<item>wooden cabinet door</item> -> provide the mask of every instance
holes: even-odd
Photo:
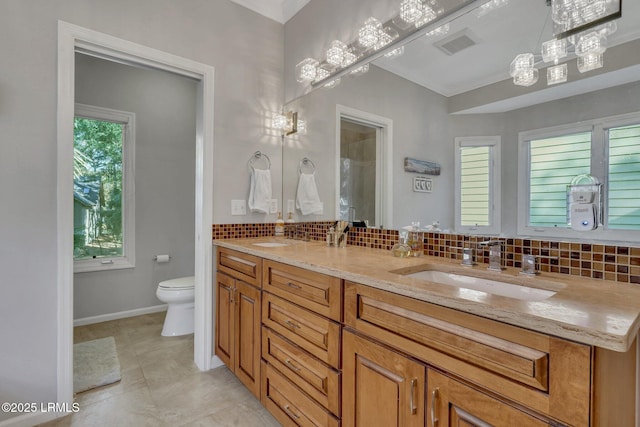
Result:
[[[424,426],[425,420],[424,390],[425,386],[425,366],[415,361],[364,338],[347,331],[343,335],[343,426],[353,426],[368,427],[372,426],[401,427]]]
[[[555,425],[521,411],[495,398],[431,369],[428,369],[427,380],[427,396],[429,408],[427,415],[427,427],[509,427],[518,426],[537,427]]]
[[[236,337],[234,359],[234,371],[236,375],[245,386],[258,398],[260,397],[260,352],[261,340],[260,336],[261,330],[261,298],[260,290],[241,281],[236,279],[235,308],[235,331]]]
[[[216,276],[216,304],[215,349],[215,353],[225,364],[229,369],[233,370],[233,364],[232,360],[234,353],[235,330],[234,307],[234,279],[222,273],[218,272]]]

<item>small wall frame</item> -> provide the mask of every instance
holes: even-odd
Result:
[[[413,177],[413,191],[418,192],[427,193],[432,192],[433,186],[433,181],[429,178],[418,176]]]

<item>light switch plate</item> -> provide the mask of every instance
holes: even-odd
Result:
[[[270,213],[273,214],[278,212],[278,199],[271,199],[270,202]]]
[[[287,199],[287,212],[295,212],[295,207],[294,200],[289,199],[288,201]]]
[[[231,203],[231,214],[234,216],[242,215],[246,215],[246,201],[244,200],[232,200]]]

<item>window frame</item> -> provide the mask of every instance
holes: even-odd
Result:
[[[568,239],[582,241],[586,240],[590,241],[617,242],[626,243],[640,240],[640,230],[608,229],[608,211],[609,129],[631,125],[640,124],[640,113],[636,112],[625,114],[600,118],[545,128],[518,132],[518,179],[517,216],[517,233],[519,237],[543,238],[547,237]],[[602,186],[602,213],[601,217],[603,225],[590,232],[581,232],[569,228],[528,226],[530,205],[529,184],[530,171],[529,142],[533,140],[560,136],[580,132],[591,132],[591,149],[590,174],[598,178]]]
[[[75,108],[74,118],[82,118],[119,123],[123,125],[123,148],[122,159],[123,181],[122,185],[123,255],[116,257],[104,257],[92,259],[74,259],[74,273],[78,273],[135,268],[135,131],[135,113],[84,104],[76,103]]]
[[[470,136],[468,137],[455,137],[455,170],[455,224],[456,232],[463,233],[494,235],[500,234],[501,230],[501,175],[502,171],[501,164],[501,136]],[[462,218],[461,191],[461,160],[460,149],[464,147],[490,147],[489,156],[490,156],[489,173],[489,226],[463,226],[461,223]]]

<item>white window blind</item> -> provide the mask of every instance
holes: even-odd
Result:
[[[455,227],[458,232],[468,233],[498,234],[501,230],[501,162],[501,138],[497,136],[470,136],[468,137],[456,137],[455,172]]]
[[[490,152],[491,148],[488,146],[478,146],[476,147],[460,147],[460,201],[461,219],[460,221],[462,226],[486,226],[490,225]]]
[[[577,174],[590,174],[591,150],[591,132],[582,132],[548,138],[531,140],[529,144],[529,169],[530,173],[529,180],[529,226],[538,227],[566,227],[566,187]]]
[[[608,135],[609,143],[609,156],[608,163],[609,167],[608,182],[608,227],[612,229],[640,230],[640,124],[609,129]]]

